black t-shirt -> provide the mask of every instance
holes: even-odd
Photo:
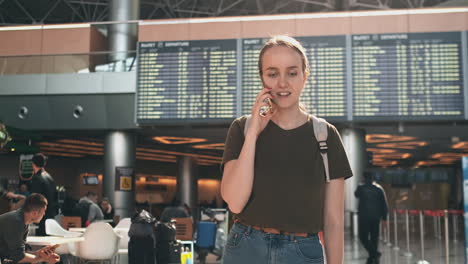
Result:
[[[52,177],[43,169],[42,169],[32,176],[30,193],[39,193],[45,196],[48,201],[48,204],[45,216],[44,217],[45,219],[49,218],[53,218],[57,213],[57,205],[56,201],[57,197],[56,190],[56,185]]]
[[[242,212],[236,216],[243,222],[250,225],[258,225],[264,227],[269,227],[291,232],[303,232],[316,233],[323,229],[323,215],[325,172],[322,159],[314,133],[312,118],[306,123],[294,129],[284,130],[272,121],[269,122],[257,139],[254,168],[254,180],[250,198]],[[352,172],[341,139],[335,127],[329,124],[327,144],[329,148],[328,155],[330,179],[352,177]],[[223,158],[223,165],[231,160],[237,159],[242,149],[244,142],[244,128],[246,120],[245,116],[235,120],[232,124],[227,136]]]

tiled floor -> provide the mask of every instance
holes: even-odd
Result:
[[[413,233],[410,239],[410,251],[413,255],[409,257],[403,256],[407,251],[407,249],[405,237],[401,237],[402,239],[398,241],[399,250],[394,250],[392,245],[387,246],[383,241],[380,242],[379,249],[382,253],[380,264],[416,264],[418,260],[421,260],[421,247],[418,235],[419,234]],[[368,256],[365,250],[357,239],[352,238],[350,234],[346,234],[344,262],[346,264],[365,264]],[[439,239],[428,235],[425,241],[425,260],[432,264],[440,264],[445,263],[445,243],[443,239]],[[449,263],[454,264],[460,264],[465,263],[464,250],[464,240],[460,240],[456,242],[449,240]],[[216,262],[214,256],[210,255],[207,259],[207,263],[216,264],[221,262]]]
[[[393,249],[394,245],[387,245],[381,241],[379,247],[379,249],[382,253],[380,264],[414,264],[421,260],[422,260],[421,251],[421,245],[419,240],[412,237],[410,240],[410,247],[411,256],[405,256],[408,251],[407,249],[406,240],[399,240],[399,250]],[[437,264],[446,263],[445,243],[443,239],[442,240],[432,237],[427,237],[424,243],[424,260],[425,260],[432,264]],[[345,264],[358,264],[365,263],[368,257],[367,253],[358,240],[348,236],[345,243]],[[449,241],[449,263],[465,263],[464,250],[464,241],[457,241],[459,242]]]

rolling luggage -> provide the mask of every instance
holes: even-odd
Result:
[[[128,252],[129,264],[156,264],[156,255],[155,246],[156,242],[154,226],[155,219],[147,211],[143,210],[139,214],[135,214],[131,219],[132,224],[131,224],[129,232],[129,237]]]

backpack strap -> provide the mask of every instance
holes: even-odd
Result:
[[[327,122],[324,118],[319,118],[313,115],[310,115],[313,121],[314,134],[318,142],[318,146],[321,154],[325,170],[326,178],[326,183],[330,182],[329,168],[328,161],[328,154],[327,156],[328,150],[327,140],[328,136],[328,127]]]

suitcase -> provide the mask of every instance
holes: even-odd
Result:
[[[130,237],[128,248],[128,256],[129,264],[155,264],[156,256],[154,246],[154,241],[152,237]]]
[[[212,222],[199,222],[197,228],[198,231],[196,243],[198,247],[205,248],[211,248],[215,246],[216,234],[216,223]]]
[[[181,260],[181,251],[182,245],[176,241],[160,241],[162,242],[158,242],[156,248],[156,252],[157,264],[175,264],[175,263],[179,264]]]

